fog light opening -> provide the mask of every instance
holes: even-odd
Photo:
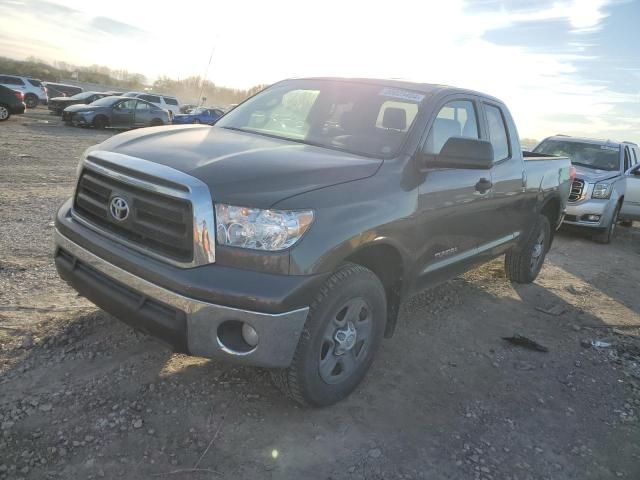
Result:
[[[217,330],[217,340],[220,347],[228,353],[236,355],[244,355],[252,352],[257,346],[259,339],[258,334],[254,328],[248,324],[244,322],[236,320],[229,320],[220,324]]]
[[[590,222],[599,222],[601,217],[600,215],[589,214],[583,216],[583,219]]]

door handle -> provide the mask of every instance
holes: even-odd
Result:
[[[476,184],[475,187],[476,191],[480,192],[482,194],[486,193],[487,191],[491,189],[493,185],[491,181],[485,178],[481,178]]]

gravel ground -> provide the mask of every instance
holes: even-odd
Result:
[[[141,336],[81,298],[57,278],[51,259],[52,223],[57,206],[71,194],[77,160],[83,149],[115,133],[65,127],[42,108],[0,123],[0,479],[160,478],[309,479],[640,479],[640,294],[640,228],[620,228],[612,244],[602,247],[578,232],[560,232],[537,283],[514,287],[505,280],[500,259],[405,302],[396,336],[385,342],[366,380],[349,399],[327,409],[301,409],[283,398],[269,382],[267,372],[174,354],[147,336]],[[526,350],[500,339],[515,334],[526,335],[550,349],[547,353]],[[589,346],[592,340],[604,341],[601,347]]]

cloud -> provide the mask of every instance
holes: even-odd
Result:
[[[134,26],[107,17],[99,16],[92,19],[89,25],[89,28],[94,28],[104,33],[114,35],[139,36],[145,34],[144,31]]]

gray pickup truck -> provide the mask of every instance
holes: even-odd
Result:
[[[117,135],[85,151],[78,166],[76,191],[56,214],[55,261],[60,276],[81,294],[120,319],[171,344],[179,352],[272,369],[275,384],[296,401],[313,406],[329,405],[347,396],[364,377],[383,338],[395,331],[401,299],[505,253],[506,276],[514,282],[531,283],[540,270],[557,226],[561,223],[570,189],[570,163],[568,158],[523,156],[512,117],[503,102],[477,92],[438,85],[364,79],[311,78],[282,81],[262,91],[221,118],[215,126],[160,127]]]
[[[638,179],[636,166],[640,160],[640,151],[635,143],[592,139],[559,135],[547,138],[534,148],[534,153],[568,156],[577,170],[577,175],[572,184],[564,224],[590,229],[593,233],[593,239],[600,243],[610,243],[618,221],[627,226],[634,220],[638,220],[636,184]],[[631,190],[627,196],[628,186]]]

